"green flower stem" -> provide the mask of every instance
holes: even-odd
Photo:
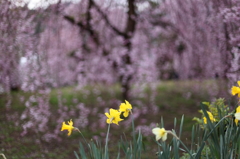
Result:
[[[104,159],[107,159],[107,154],[108,144],[108,140],[110,129],[110,125],[109,123],[106,137],[105,150],[104,155]]]
[[[131,115],[131,118],[132,118],[132,128],[133,128],[133,133],[135,133],[135,127],[134,127],[134,118],[133,115]],[[133,134],[134,142],[136,141],[135,135]],[[132,113],[131,113],[132,114]]]
[[[134,151],[134,159],[136,158],[135,154],[136,156],[137,147],[137,143],[135,133],[134,119],[134,116],[133,116],[131,111],[130,110],[131,114],[132,124],[133,133],[133,137]]]
[[[0,153],[1,156],[5,159],[7,159],[3,153]]]
[[[166,132],[174,136],[182,145],[189,154],[192,159],[193,157],[190,151],[182,141],[171,131],[168,131]]]
[[[78,128],[74,127],[74,130],[78,131],[80,133],[84,140],[86,144],[88,144],[85,138],[81,132]]]
[[[88,145],[90,152],[88,152],[90,155],[91,157],[91,147],[86,140],[84,136],[78,128],[74,127],[74,130],[79,132],[83,138],[86,145]]]

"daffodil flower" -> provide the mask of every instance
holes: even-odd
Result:
[[[164,128],[160,128],[156,127],[158,128],[153,128],[152,131],[153,135],[154,133],[156,137],[156,141],[160,140],[161,138],[163,142],[164,141],[167,139],[168,130],[167,132]]]
[[[211,112],[207,111],[209,118],[212,122],[215,122],[216,120],[213,116]],[[207,119],[208,118],[204,117],[203,116],[204,124],[207,124]]]
[[[126,100],[125,99],[125,103],[121,103],[119,111],[122,112],[123,112],[123,116],[126,117],[128,117],[129,113],[130,111],[131,113],[132,105]]]
[[[240,97],[240,87],[236,87],[238,86],[232,86],[232,90],[231,88],[232,92],[232,95],[234,95],[238,94],[238,97]],[[239,86],[240,86],[240,81],[237,82]]]
[[[238,124],[239,119],[240,121],[240,107],[239,105],[236,109],[236,113],[234,114],[235,118],[235,122],[237,126]]]
[[[77,130],[77,128],[73,127],[73,124],[72,119],[69,121],[68,122],[69,125],[68,125],[64,122],[63,121],[61,131],[66,130],[68,130],[68,136],[70,136],[72,132],[72,130],[76,130],[75,129]]]
[[[109,124],[113,123],[118,125],[118,122],[124,120],[120,118],[120,114],[122,113],[117,110],[111,108],[110,111],[110,113],[105,113],[105,115],[109,118],[105,121]]]

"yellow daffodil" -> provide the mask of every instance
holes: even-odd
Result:
[[[64,122],[62,123],[62,127],[61,131],[66,130],[68,130],[68,136],[70,136],[73,129],[74,131],[75,127],[73,127],[73,124],[72,119],[69,121],[68,122],[69,125],[68,125]]]
[[[123,116],[126,117],[128,117],[129,113],[130,111],[131,113],[132,105],[126,100],[125,99],[125,103],[121,103],[119,111],[122,112],[123,112]]]
[[[232,86],[232,95],[234,95],[238,94],[238,97],[240,97],[240,87],[236,87],[238,86]],[[237,82],[239,86],[240,86],[240,81]]]
[[[240,121],[240,107],[239,105],[236,109],[236,113],[234,114],[235,118],[235,122],[237,126],[238,124],[239,119]]]
[[[212,122],[215,122],[216,121],[211,112],[207,111],[209,118]],[[204,124],[207,124],[207,119],[208,118],[204,117],[203,116]]]
[[[155,134],[156,138],[157,141],[161,139],[163,140],[161,141],[165,141],[167,139],[167,135],[168,131],[167,132],[164,128],[160,128],[156,127],[158,128],[153,128],[152,131],[153,134]]]
[[[109,118],[105,121],[109,124],[113,123],[118,125],[118,122],[124,120],[120,118],[120,114],[122,113],[117,110],[111,108],[110,111],[110,113],[105,113],[105,115]]]

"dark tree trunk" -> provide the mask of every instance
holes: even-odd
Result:
[[[126,49],[127,47],[127,52],[126,54],[122,56],[123,68],[124,66],[126,70],[129,65],[132,65],[132,60],[130,54],[132,46],[131,40],[133,35],[135,31],[136,25],[136,20],[137,16],[136,13],[135,0],[128,0],[128,17],[126,26],[125,30],[125,34],[124,38],[126,43],[125,44]],[[132,74],[128,74],[126,75],[122,75],[121,74],[120,79],[122,90],[122,96],[124,100],[128,100],[129,99],[130,89],[130,83],[133,75]]]

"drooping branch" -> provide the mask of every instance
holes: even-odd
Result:
[[[66,15],[64,15],[64,18],[71,23],[78,26],[82,29],[87,31],[91,36],[97,47],[98,45],[99,47],[100,42],[99,41],[99,37],[98,37],[96,32],[92,27],[91,23],[90,22],[92,18],[91,11],[91,10],[93,6],[93,2],[94,1],[90,0],[88,6],[87,12],[86,15],[87,15],[86,18],[86,24],[83,24],[82,21],[80,21],[76,22],[74,18],[74,17]]]
[[[121,36],[125,37],[128,35],[126,33],[121,31],[113,25],[112,25],[107,16],[100,8],[94,1],[95,0],[90,0],[90,1],[102,17],[103,19],[110,28],[117,34]]]

